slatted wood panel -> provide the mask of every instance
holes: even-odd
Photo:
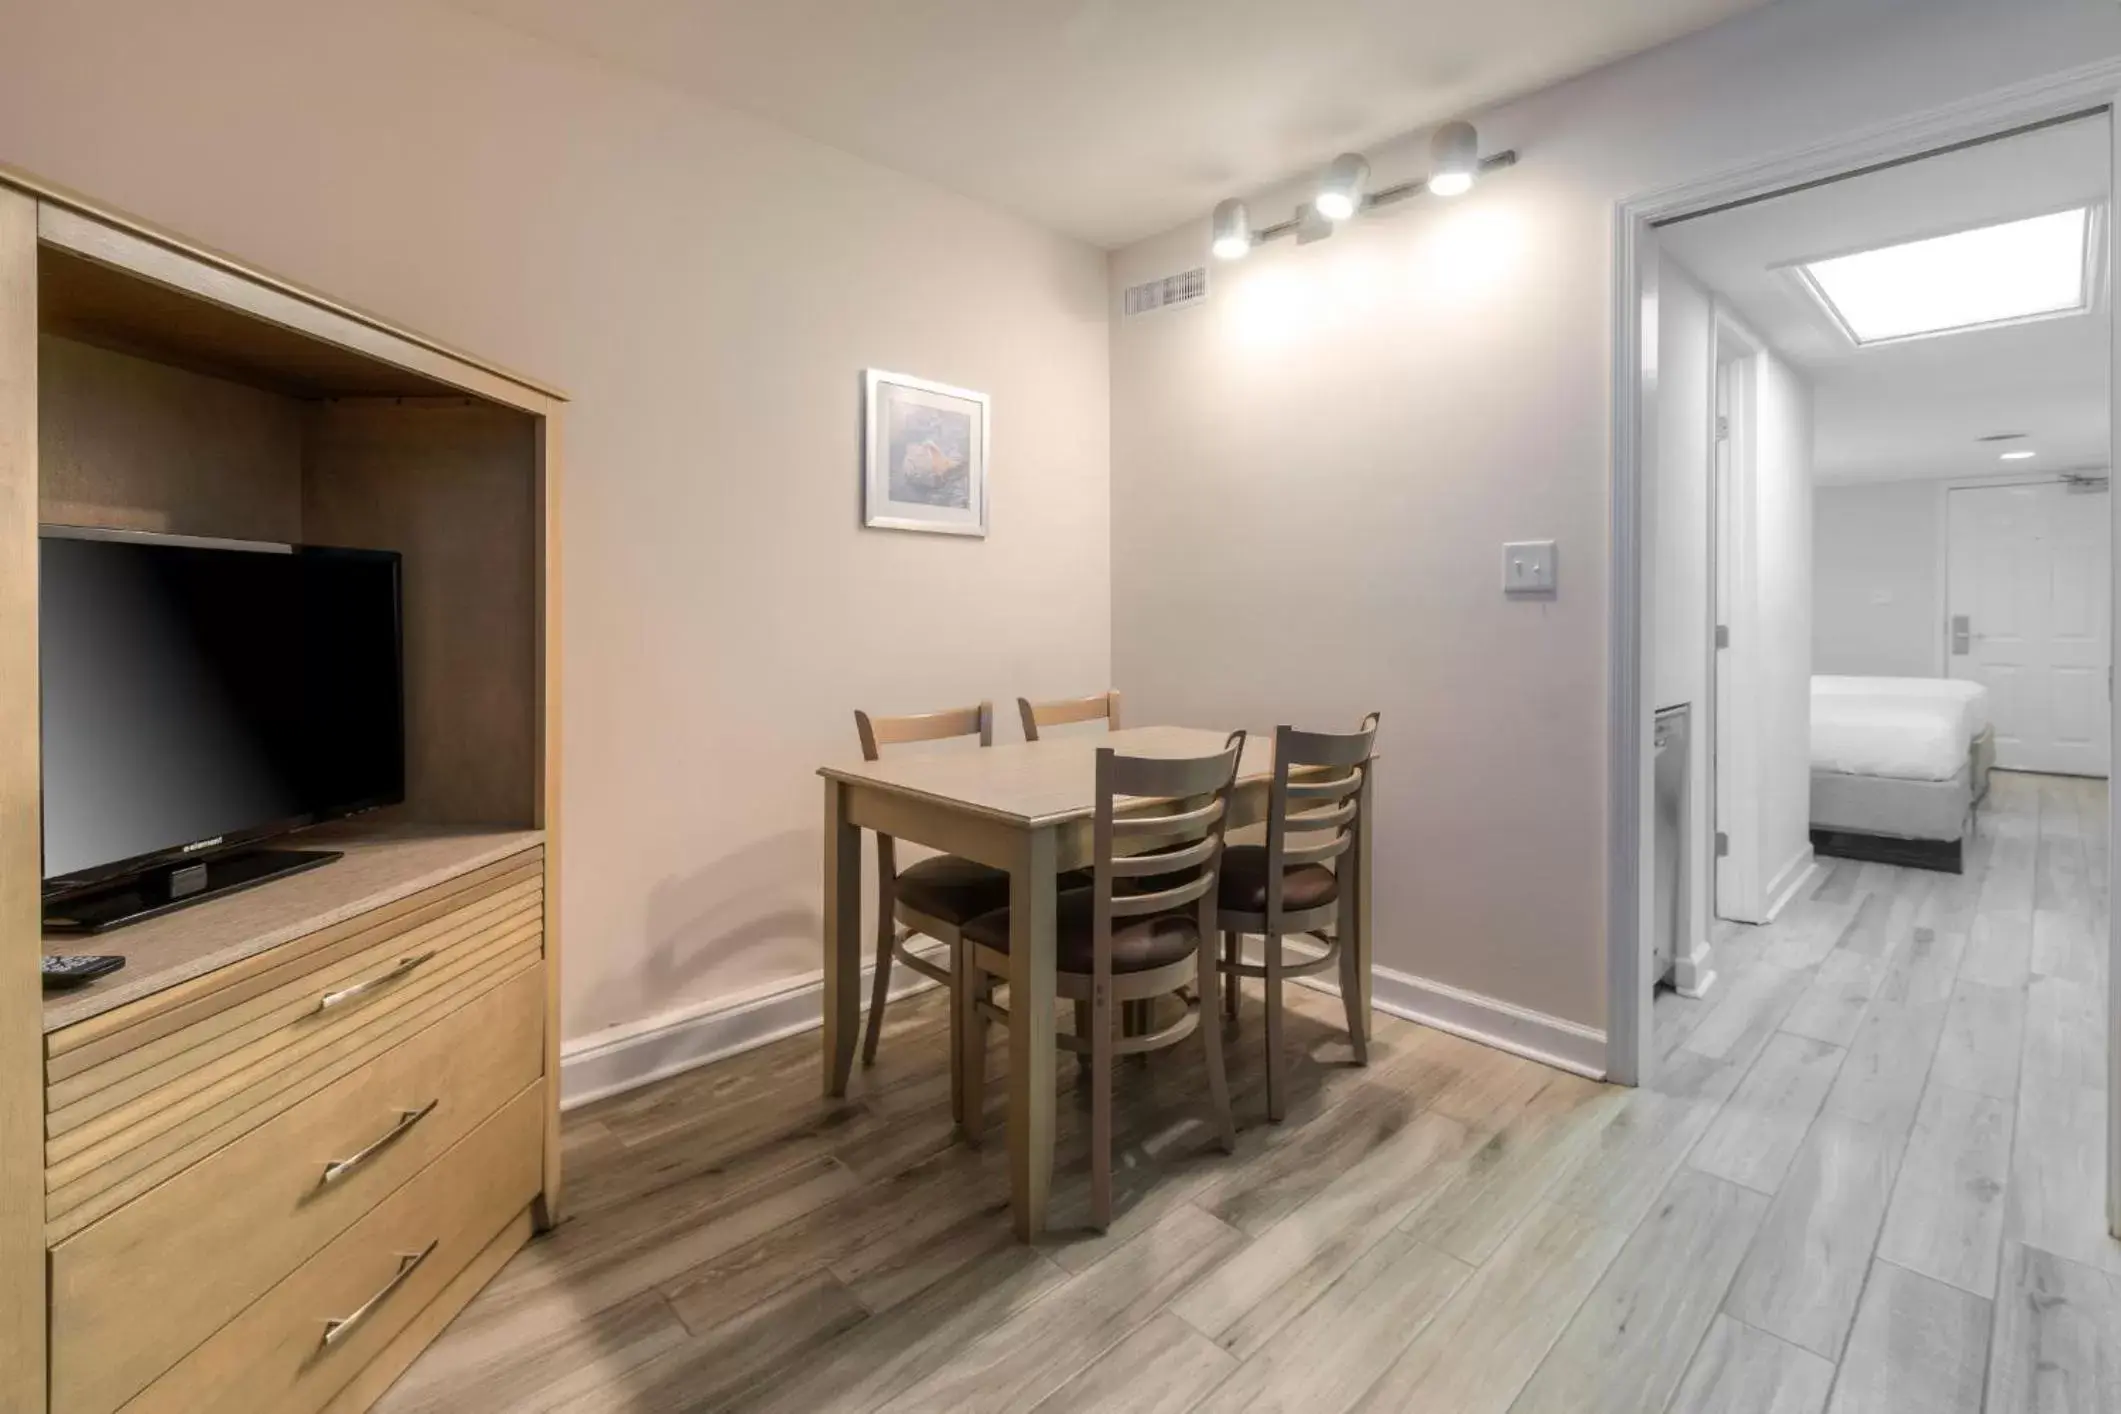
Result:
[[[196,909],[184,910],[122,930],[98,946],[129,957],[114,999],[101,982],[81,993],[61,994],[45,1003],[47,1078],[59,1078],[194,1021],[318,965],[311,956],[329,948],[337,958],[365,944],[345,940],[414,912],[440,907],[531,861],[539,839],[529,832],[345,831],[330,827],[311,836],[318,844],[348,851],[340,862]],[[74,1053],[98,1046],[89,1057]]]
[[[108,1414],[538,1078],[543,1068],[544,976],[535,966],[416,1035],[369,1066],[341,1080],[58,1246],[53,1254],[52,1378],[56,1397],[69,1414]],[[359,1155],[381,1142],[369,1159],[326,1183],[321,1160]]]
[[[391,934],[344,958],[75,1075],[51,1081],[47,1090],[47,1134],[55,1139],[181,1076],[212,1072],[250,1054],[265,1053],[296,1040],[330,1019],[350,1020],[388,1007],[406,988],[390,983],[370,1000],[351,1002],[338,1019],[318,1009],[322,995],[395,976],[404,963],[433,956],[418,969],[433,968],[466,946],[527,921],[536,924],[542,915],[541,879],[534,864],[529,873],[506,888],[409,929]],[[402,974],[407,984],[419,978],[419,969]]]
[[[544,908],[536,872],[527,879],[382,941],[195,1024],[48,1086],[45,1130],[55,1139],[181,1076],[209,1070],[249,1051],[295,1041],[304,1031],[332,1018],[317,1006],[325,994],[376,982],[387,984],[370,999],[348,1003],[344,1021],[363,1014],[355,1008],[386,1009],[418,975],[418,971],[398,971],[413,961],[426,970],[495,931],[538,920]],[[387,981],[401,974],[403,985]]]
[[[301,1053],[388,1014],[430,987],[434,978],[499,940],[542,927],[542,879],[535,873],[506,890],[471,902],[414,929],[388,931],[345,960],[292,979],[262,997],[209,1016],[144,1048],[146,1056],[119,1055],[101,1066],[48,1087],[47,1159],[55,1163],[110,1135],[139,1100],[152,1099],[154,1109],[167,1111],[195,1092],[285,1051]]]

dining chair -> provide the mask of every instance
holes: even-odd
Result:
[[[1120,693],[1114,690],[1082,698],[1036,703],[1022,697],[1018,698],[1020,720],[1026,742],[1040,741],[1042,727],[1067,725],[1104,719],[1108,730],[1115,731],[1121,728]],[[1123,1029],[1129,1034],[1146,1029],[1149,1023],[1146,1005],[1137,1003],[1124,1008]],[[1076,1035],[1086,1034],[1088,1028],[1087,1003],[1076,1004]],[[1078,1083],[1088,1084],[1087,1070],[1078,1074]]]
[[[1087,1032],[1055,1035],[1058,1046],[1089,1058],[1091,1086],[1092,1223],[1101,1230],[1109,1228],[1112,1206],[1113,1069],[1116,1057],[1168,1049],[1198,1031],[1204,1048],[1209,1099],[1222,1148],[1234,1150],[1235,1134],[1217,1015],[1217,887],[1230,795],[1246,735],[1239,730],[1216,755],[1190,759],[1131,758],[1102,747],[1096,755],[1092,885],[1059,894],[1056,903],[1056,997],[1087,1003]],[[968,1135],[976,1142],[984,1106],[987,1025],[1008,1020],[1008,1011],[994,1002],[995,984],[1009,975],[1010,909],[1003,908],[966,924],[967,986],[960,995]],[[1144,1034],[1116,1035],[1117,1006],[1178,995],[1187,1006],[1170,1026]],[[1151,891],[1130,890],[1129,883],[1154,875],[1163,886]],[[1120,853],[1136,847],[1155,847],[1155,854]]]
[[[1244,978],[1263,979],[1266,1020],[1266,1104],[1270,1121],[1283,1119],[1283,983],[1338,967],[1349,1035],[1357,1065],[1368,1064],[1358,949],[1339,929],[1341,878],[1327,863],[1348,854],[1367,822],[1360,818],[1361,789],[1369,770],[1380,714],[1371,712],[1354,734],[1327,734],[1277,727],[1264,845],[1234,845],[1225,851],[1217,898],[1224,945],[1221,969],[1228,979],[1226,1018],[1235,1023]],[[1304,934],[1324,945],[1323,953],[1292,958],[1285,952],[1284,939]],[[1245,962],[1242,938],[1250,933],[1263,936],[1262,962]],[[1316,768],[1333,774],[1292,779],[1292,772]],[[1326,838],[1292,842],[1292,836]]]
[[[877,929],[875,970],[862,1053],[863,1066],[873,1065],[878,1051],[894,959],[949,989],[953,1115],[961,1124],[965,1118],[961,1048],[956,1043],[964,967],[961,929],[967,921],[1008,903],[1010,882],[1007,872],[943,853],[898,869],[893,837],[880,833],[876,837],[877,869]],[[993,745],[993,703],[984,700],[976,706],[918,715],[877,718],[859,710],[854,713],[864,761],[877,762],[883,747],[978,735],[981,748]],[[911,951],[910,940],[922,935],[946,944],[950,957],[947,969]]]
[[[1083,698],[1037,703],[1019,696],[1018,705],[1025,740],[1033,742],[1040,740],[1041,727],[1105,719],[1110,730],[1120,730],[1120,692],[1110,691]]]

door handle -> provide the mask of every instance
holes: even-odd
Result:
[[[1970,615],[1954,615],[1951,620],[1951,653],[1955,656],[1965,656],[1970,652],[1971,642],[1974,637],[1970,628]]]

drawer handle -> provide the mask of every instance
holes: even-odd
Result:
[[[403,1284],[437,1248],[439,1239],[435,1239],[419,1253],[399,1253],[399,1267],[389,1280],[372,1296],[347,1317],[325,1320],[321,1346],[330,1349],[346,1338]]]
[[[418,1109],[402,1110],[395,1124],[378,1138],[351,1156],[325,1164],[320,1186],[328,1186],[338,1181],[384,1151],[435,1110],[439,1103],[438,1097]]]
[[[402,959],[388,971],[348,987],[326,994],[320,998],[316,1011],[325,1012],[358,1000],[384,987],[401,980],[437,955],[435,949],[423,954]]]

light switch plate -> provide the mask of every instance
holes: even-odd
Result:
[[[1557,593],[1556,541],[1551,540],[1506,543],[1503,548],[1503,590],[1509,596],[1552,597]]]

